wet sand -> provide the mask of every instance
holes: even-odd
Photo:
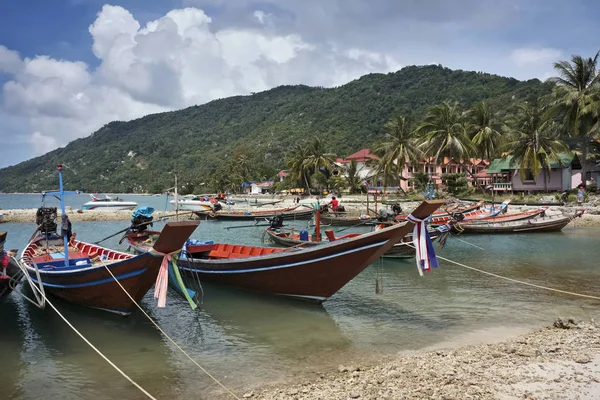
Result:
[[[513,399],[600,399],[600,326],[593,320],[586,322],[565,318],[556,320],[552,326],[499,343],[418,352],[414,354],[393,356],[375,364],[340,365],[336,371],[319,374],[317,379],[300,383],[293,382],[273,386],[245,393],[244,398],[283,400],[300,399],[312,400],[324,399]]]

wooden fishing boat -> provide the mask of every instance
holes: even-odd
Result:
[[[7,252],[4,251],[4,247],[7,235],[7,232],[0,232],[0,303],[12,292],[21,281],[23,276],[21,269],[17,266]]]
[[[544,207],[532,210],[509,214],[501,214],[489,217],[484,218],[470,219],[472,220],[465,219],[464,221],[468,222],[471,221],[475,223],[480,222],[507,222],[524,220],[544,216],[546,211],[547,211],[548,207]]]
[[[26,267],[32,281],[37,284],[36,267],[39,272],[42,285],[47,293],[70,303],[104,310],[124,315],[130,314],[136,307],[116,281],[117,280],[136,302],[139,302],[155,282],[163,260],[163,254],[168,254],[181,249],[185,242],[198,225],[198,221],[168,222],[152,247],[153,251],[137,256],[113,250],[100,246],[71,239],[68,246],[68,255],[66,259],[63,244],[63,237],[53,232],[44,232],[27,245],[21,257],[26,261]]]
[[[37,234],[23,250],[21,257],[30,282],[42,286],[45,292],[65,301],[75,304],[104,310],[124,315],[129,315],[156,280],[159,294],[159,306],[163,306],[166,293],[166,267],[168,263],[168,255],[180,251],[183,245],[198,225],[199,221],[169,222],[165,227],[149,252],[136,256],[76,240],[71,231],[71,224],[65,211],[64,196],[70,193],[63,190],[62,177],[62,165],[58,165],[60,191],[46,193],[42,195],[60,195],[62,214],[62,225],[59,235],[56,222],[57,212],[56,207],[40,207],[36,215]]]
[[[506,212],[510,200],[507,200],[502,203],[493,207],[487,208],[482,208],[475,210],[464,212],[460,212],[438,215],[433,215],[428,220],[432,226],[437,226],[446,224],[452,220],[458,215],[462,215],[465,221],[494,217]],[[404,220],[408,217],[405,215],[400,215],[395,217],[395,220],[400,221]]]
[[[325,301],[339,290],[369,265],[381,256],[413,229],[414,223],[408,219],[406,222],[354,237],[346,238],[307,248],[277,248],[213,243],[186,247],[187,252],[178,259],[178,266],[183,273],[209,283],[226,285],[246,290],[289,297],[319,303]],[[425,201],[413,212],[413,216],[422,220],[426,218],[441,205],[444,201]]]
[[[578,210],[573,216],[551,216],[515,221],[505,222],[478,221],[467,223],[460,223],[460,228],[463,233],[480,233],[491,234],[514,233],[547,232],[556,232],[561,230],[573,220],[583,214],[584,210]]]
[[[378,219],[369,216],[355,217],[349,217],[344,214],[336,213],[338,214],[323,213],[325,214],[321,214],[321,224],[325,225],[336,226],[371,226],[381,223],[376,220]]]
[[[266,210],[256,211],[229,211],[225,210],[215,211],[196,211],[195,214],[201,218],[224,220],[230,220],[243,221],[261,219],[269,219],[279,215],[280,216],[287,220],[300,219],[310,219],[313,213],[313,209],[306,206],[295,206],[286,208]]]
[[[271,242],[284,247],[309,247],[323,244],[328,242],[330,236],[333,235],[333,231],[326,231],[326,237],[319,242],[313,240],[313,235],[308,235],[307,240],[301,240],[298,232],[267,229],[265,233]],[[412,232],[403,237],[401,241],[397,243],[384,254],[383,257],[409,257],[415,255],[415,250],[412,244],[413,241]],[[438,230],[429,229],[430,239],[435,240],[440,234]],[[352,233],[334,239],[348,238],[360,236],[360,234]]]

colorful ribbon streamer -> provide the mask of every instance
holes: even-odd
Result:
[[[417,218],[411,214],[406,218],[410,221],[414,223],[413,236],[413,245],[416,251],[416,264],[420,275],[423,276],[423,271],[429,271],[433,268],[439,267],[439,263],[427,228],[425,220]]]
[[[160,269],[156,280],[155,287],[154,298],[158,300],[158,307],[162,308],[166,306],[166,297],[168,289],[168,273],[169,265],[172,261],[172,256],[180,251],[180,249],[170,253],[162,253],[152,248],[149,252],[154,256],[161,256],[163,257]]]

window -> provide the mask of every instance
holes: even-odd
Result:
[[[530,183],[535,183],[535,178],[531,170],[526,170],[525,173],[525,179],[524,184],[525,182]]]
[[[441,168],[442,174],[446,174],[447,170],[447,168],[445,167],[443,167]]]

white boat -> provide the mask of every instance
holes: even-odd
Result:
[[[128,201],[121,199],[118,197],[113,198],[107,195],[90,195],[92,200],[82,205],[82,210],[131,210],[137,207],[137,203],[132,201]]]
[[[208,196],[188,196],[180,198],[177,200],[179,210],[190,211],[202,211],[211,210],[213,205]],[[169,202],[173,205],[173,208],[175,208],[176,202],[174,199]]]

